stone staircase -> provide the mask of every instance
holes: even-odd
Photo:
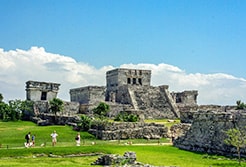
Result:
[[[131,101],[134,109],[137,110],[139,110],[138,104],[135,98],[135,96],[133,90],[132,91],[130,87],[128,87],[128,92],[130,96]]]
[[[137,87],[133,87],[128,87],[128,93],[130,97],[131,102],[135,110],[139,110],[144,111],[145,115],[147,116],[148,114],[153,115],[153,118],[178,118],[179,116],[179,112],[175,102],[165,86],[155,87],[150,87],[152,86],[145,87],[141,86]]]
[[[164,95],[162,96],[165,96],[168,101],[168,103],[169,103],[171,107],[173,112],[176,116],[177,117],[179,118],[180,116],[179,110],[176,104],[176,103],[168,90],[168,89],[165,88],[161,86],[159,87],[160,89],[160,93]]]

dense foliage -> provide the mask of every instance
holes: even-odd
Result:
[[[78,129],[76,130],[81,131],[87,131],[91,128],[92,120],[91,118],[86,115],[82,114],[84,115],[81,115],[81,120],[77,123],[77,127]]]
[[[53,99],[49,101],[50,106],[49,110],[56,115],[57,115],[57,112],[62,112],[64,107],[64,104],[62,100],[58,98],[53,98]]]
[[[135,122],[139,121],[139,117],[137,115],[124,113],[122,113],[118,114],[115,118],[114,121],[129,122]]]
[[[240,162],[241,156],[241,148],[244,148],[246,145],[246,130],[244,129],[233,128],[231,129],[230,129],[225,132],[227,136],[227,137],[224,141],[225,143],[233,146],[236,147],[238,155],[238,161],[240,165],[241,160]]]
[[[242,102],[240,101],[242,100],[238,100],[236,103],[237,105],[236,109],[239,109],[237,110],[242,109],[246,109],[246,104]]]
[[[21,101],[23,100],[11,100],[7,103],[3,102],[3,97],[1,93],[0,95],[0,119],[4,121],[12,121],[23,120],[26,114],[30,114],[29,115],[33,113],[33,102],[27,100]]]
[[[103,118],[107,116],[107,112],[108,113],[110,109],[109,105],[103,102],[100,102],[98,106],[97,107],[93,109],[93,113],[100,118]]]

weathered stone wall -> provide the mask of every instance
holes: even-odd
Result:
[[[47,82],[29,81],[27,81],[26,84],[26,99],[29,100],[35,101],[44,100],[50,100],[57,97],[57,95],[59,88],[60,84],[56,83]]]
[[[64,105],[64,110],[61,112],[56,114],[58,115],[62,115],[66,116],[75,115],[79,113],[80,104],[77,102],[69,102],[63,101]],[[34,104],[34,114],[37,115],[41,114],[42,113],[50,113],[49,108],[50,108],[49,103],[48,101],[35,101]]]
[[[59,113],[59,115],[68,116],[75,115],[79,113],[79,109],[80,105],[78,102],[71,102],[63,101],[64,103],[64,109],[63,111]]]
[[[188,106],[178,105],[180,113],[180,117],[181,123],[192,123],[193,121],[193,115],[199,111],[212,111],[221,112],[225,112],[233,110],[237,109],[236,108],[236,106],[228,106],[212,105],[199,105]]]
[[[191,124],[187,123],[179,123],[181,124],[176,124],[170,127],[170,131],[169,136],[170,138],[175,139],[179,137],[180,136],[184,136],[190,128],[191,126]]]
[[[151,123],[149,124],[140,122],[134,123],[129,122],[126,122],[122,123],[111,123],[103,125],[95,126],[92,127],[89,131],[89,133],[93,134],[95,136],[99,139],[106,140],[110,140],[129,139],[138,138],[153,139],[157,139],[168,136],[168,128],[163,125]]]
[[[105,97],[106,87],[104,86],[89,86],[85,87],[78,88],[72,89],[70,89],[70,100],[73,102],[79,102],[81,104],[91,104],[102,101],[105,101]]]
[[[225,133],[228,129],[234,128],[238,128],[240,129],[246,127],[246,111],[232,110],[227,112],[219,111],[221,112],[215,111],[200,111],[193,113],[193,120],[190,128],[187,128],[187,132],[178,137],[174,141],[174,146],[183,149],[193,151],[197,151],[202,152],[219,154],[226,155],[232,155],[237,153],[234,147],[225,144],[224,141],[227,137]],[[242,152],[245,157],[246,155],[246,149],[243,149]]]
[[[197,90],[192,90],[190,91],[176,92],[172,92],[172,95],[176,102],[177,103],[179,103],[189,105],[195,105],[197,104],[197,100],[198,92]]]
[[[132,107],[131,105],[126,105],[117,103],[109,102],[104,102],[109,105],[110,109],[110,110],[108,114],[109,117],[114,117],[118,115],[121,111],[129,110],[133,108]],[[93,111],[92,110],[98,106],[100,102],[96,102],[98,103],[90,104],[81,104],[80,106],[79,113],[83,114],[92,115],[93,113]]]
[[[55,125],[53,124],[60,125],[71,125],[76,126],[76,121],[77,123],[80,119],[79,117],[75,115],[73,116],[67,116],[63,115],[59,116],[55,116],[54,114],[42,113],[38,116],[40,117],[32,117],[32,121],[36,123],[36,124],[40,126]]]

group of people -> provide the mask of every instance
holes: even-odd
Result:
[[[35,145],[35,134],[31,136],[31,132],[29,132],[29,133],[25,135],[26,142],[24,143],[25,147],[34,147]],[[52,140],[52,146],[55,146],[57,142],[58,133],[57,135],[56,131],[53,131],[50,136],[51,136]],[[80,133],[77,133],[76,138],[75,136],[76,146],[80,146]]]
[[[25,147],[34,147],[35,145],[35,134],[31,135],[31,132],[29,132],[29,133],[25,135],[26,142],[24,143]]]

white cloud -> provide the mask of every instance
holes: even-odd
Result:
[[[91,85],[96,85],[101,86],[106,85],[106,71],[116,68],[112,66],[105,66],[99,69],[97,69],[91,65],[79,62],[70,57],[46,52],[44,48],[40,47],[33,47],[27,51],[19,49],[7,51],[0,49],[0,91],[6,100],[15,99],[25,99],[25,82],[30,80],[61,83],[61,85],[58,97],[69,101],[69,89]],[[202,73],[187,74],[184,70],[172,65],[162,63],[157,65],[153,64],[124,64],[119,67],[124,68],[131,68],[148,69],[152,71],[152,79],[151,84],[155,86],[160,85],[169,85],[169,91],[198,90],[199,94],[198,99],[198,104],[211,104],[234,105],[237,100],[241,100],[246,102],[246,80],[242,78],[237,78],[231,75],[221,73],[211,74],[200,74]]]

